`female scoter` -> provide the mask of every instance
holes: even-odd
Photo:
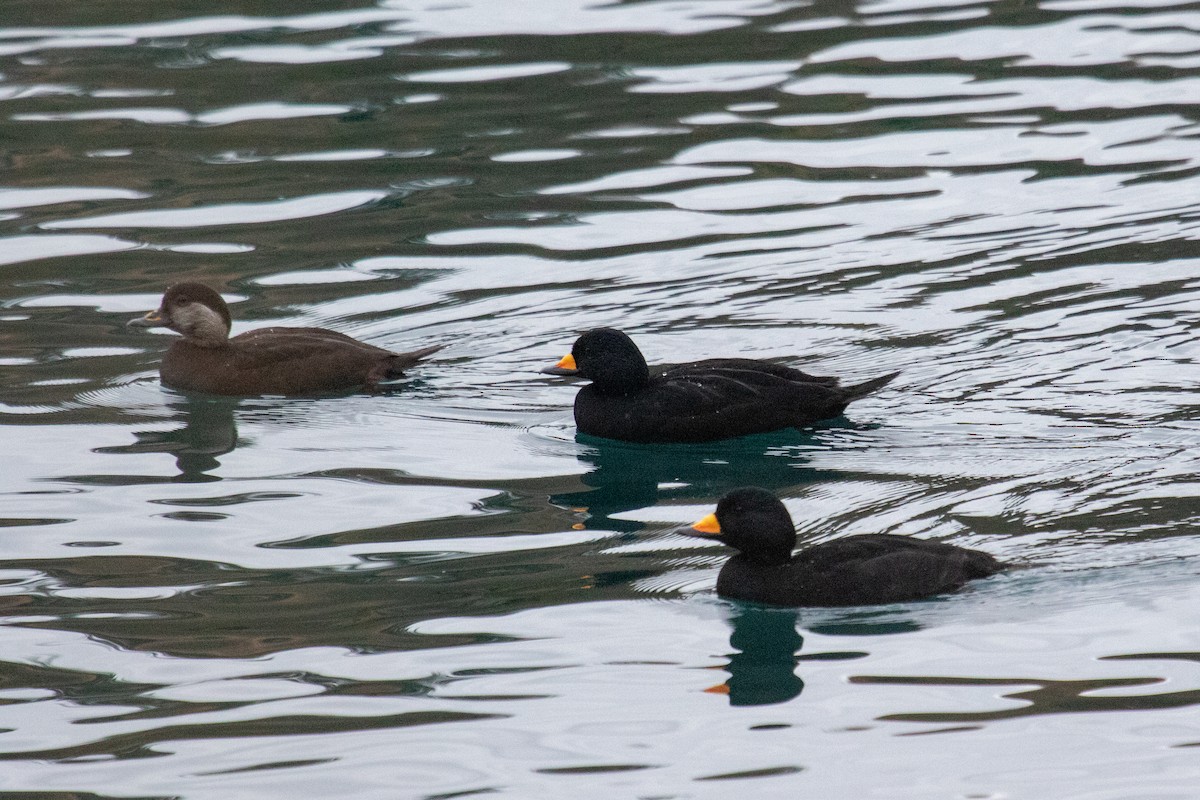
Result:
[[[724,495],[714,512],[680,532],[704,538],[715,538],[741,551],[726,562],[718,576],[717,591],[720,596],[780,606],[845,606],[893,603],[923,598],[960,589],[969,580],[986,577],[1006,569],[1007,565],[984,552],[941,543],[887,534],[856,535],[815,545],[792,555],[797,540],[788,510],[772,493],[759,488],[741,488]]]
[[[200,283],[184,282],[169,286],[158,309],[127,323],[133,327],[168,327],[184,336],[170,345],[159,368],[162,382],[180,390],[232,396],[273,395],[308,395],[373,387],[381,382],[403,376],[403,370],[441,348],[435,345],[406,353],[396,353],[355,340],[339,332],[318,328],[273,327],[254,330],[230,338],[231,316],[226,302],[216,291]]]
[[[569,355],[541,372],[558,375],[577,375],[593,381],[578,392],[574,404],[575,423],[581,433],[624,441],[654,443],[710,441],[801,426],[840,416],[847,404],[889,383],[899,373],[893,373],[852,386],[840,386],[838,378],[811,375],[790,367],[756,359],[740,358],[712,359],[650,368],[635,343],[625,334],[609,327],[589,330],[576,340]]]

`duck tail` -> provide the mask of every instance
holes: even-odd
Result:
[[[1010,569],[1012,565],[999,560],[989,554],[975,550],[968,550],[971,556],[967,563],[967,568],[971,577],[986,577]]]
[[[444,345],[435,345],[412,351],[394,354],[386,361],[387,378],[402,377],[403,370],[416,364],[428,356],[443,349]]]
[[[400,355],[411,359],[414,363],[421,360],[430,355],[443,349],[445,345],[433,345],[427,347],[401,354]]]
[[[854,385],[843,387],[847,402],[861,398],[887,385],[901,373],[898,371]]]

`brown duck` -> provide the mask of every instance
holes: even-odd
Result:
[[[129,327],[166,327],[184,336],[171,344],[163,358],[159,371],[163,383],[179,390],[231,396],[276,395],[310,395],[374,387],[382,382],[401,377],[404,370],[442,348],[434,346],[399,354],[357,340],[339,332],[320,328],[271,327],[249,331],[230,338],[231,316],[226,302],[214,289],[196,282],[181,282],[167,288],[159,308],[129,322]]]

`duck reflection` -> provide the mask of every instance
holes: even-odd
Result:
[[[772,489],[795,486],[836,475],[803,467],[805,450],[815,445],[812,432],[784,431],[713,443],[678,445],[643,445],[579,435],[576,440],[587,447],[578,458],[591,468],[580,480],[591,489],[550,496],[551,503],[586,511],[589,517],[586,527],[627,532],[639,531],[644,525],[637,521],[612,519],[611,515],[652,506],[664,500],[709,500],[736,485],[757,485]]]
[[[831,636],[875,636],[910,633],[922,630],[925,626],[903,609],[870,609],[844,612],[823,623],[807,625],[809,632]]]
[[[797,655],[803,644],[803,638],[797,630],[798,610],[739,604],[734,607],[729,621],[732,626],[730,645],[733,651],[725,668],[730,674],[726,682],[705,691],[727,695],[731,706],[747,706],[783,703],[799,695],[804,687],[803,680],[796,675]]]
[[[221,479],[211,473],[221,465],[218,457],[233,451],[239,443],[234,413],[241,401],[222,397],[194,397],[181,395],[167,402],[174,420],[182,423],[182,427],[166,431],[149,431],[135,432],[137,444],[119,448],[120,452],[151,453],[155,452],[174,454],[180,474],[176,480],[187,482],[215,481]]]

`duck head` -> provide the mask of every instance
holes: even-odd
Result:
[[[610,328],[596,328],[583,333],[575,342],[570,353],[553,366],[542,370],[543,373],[561,375],[577,375],[591,380],[598,391],[607,394],[625,394],[642,388],[649,382],[650,372],[645,359],[630,337],[620,331]]]
[[[796,535],[790,515],[785,505],[771,493],[761,488],[748,487],[733,490],[721,498],[714,513],[706,516],[681,532],[687,535],[716,540],[739,550],[749,561],[768,566],[789,563],[796,541]]]
[[[193,282],[184,282],[171,285],[165,293],[159,308],[143,316],[129,321],[126,326],[142,328],[165,327],[177,332],[196,345],[210,347],[219,347],[227,342],[231,326],[231,317],[227,304],[218,292],[205,285]]]

